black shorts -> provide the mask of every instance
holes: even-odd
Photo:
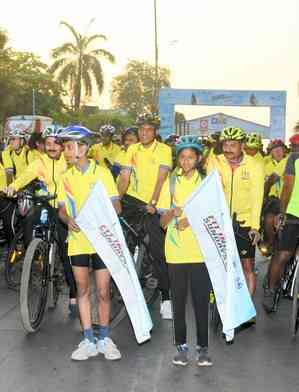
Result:
[[[87,254],[76,255],[74,256],[70,256],[70,261],[72,266],[77,267],[85,267],[89,268],[91,265],[94,270],[99,270],[106,269],[107,267],[99,256],[97,253],[89,255]]]
[[[288,251],[293,252],[295,249],[298,243],[299,235],[299,218],[289,214],[287,214],[286,217],[285,223],[280,233],[279,232],[278,250],[281,251]]]
[[[255,246],[253,246],[249,236],[248,234],[251,229],[248,227],[239,227],[237,233],[235,230],[235,237],[239,255],[241,260],[242,259],[246,258],[250,258],[254,259],[255,257]]]
[[[273,196],[269,196],[271,197],[267,198],[264,204],[262,214],[265,215],[270,213],[276,215],[278,215],[280,212],[281,211],[280,206],[280,200],[277,198]]]

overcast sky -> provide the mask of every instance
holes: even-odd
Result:
[[[298,107],[299,51],[299,0],[292,0],[158,0],[158,16],[160,63],[170,67],[172,74],[171,80],[172,86],[178,88],[288,90],[287,125],[289,130],[299,118]],[[110,82],[112,77],[121,72],[128,60],[132,58],[154,61],[153,4],[153,0],[86,0],[82,1],[58,0],[47,1],[27,0],[10,0],[3,3],[0,18],[0,25],[8,30],[10,38],[10,45],[16,49],[32,51],[42,56],[45,61],[49,61],[49,50],[69,39],[71,35],[58,24],[62,19],[67,21],[83,32],[91,18],[96,19],[90,31],[104,34],[110,39],[103,46],[117,56],[117,65],[105,65],[106,85],[105,94],[96,103],[103,107],[110,107]],[[200,108],[189,108],[186,112],[189,117],[221,111],[267,124],[268,120],[268,109]]]

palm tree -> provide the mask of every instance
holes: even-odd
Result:
[[[101,34],[87,35],[86,32],[83,36],[75,30],[75,28],[68,23],[64,21],[60,23],[69,29],[73,36],[75,42],[67,42],[52,50],[52,57],[55,60],[50,69],[52,73],[57,73],[57,80],[70,89],[74,110],[78,111],[80,107],[82,92],[84,89],[85,96],[88,97],[92,96],[94,81],[99,95],[103,92],[104,82],[103,70],[99,58],[103,57],[111,63],[115,63],[115,58],[109,51],[100,48],[96,49],[92,45],[98,40],[107,40],[106,36]],[[93,22],[93,19],[89,25]]]

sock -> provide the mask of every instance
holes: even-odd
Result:
[[[92,343],[94,343],[95,340],[92,328],[87,328],[89,329],[85,329],[84,332],[84,338],[89,340]]]
[[[102,340],[106,338],[107,336],[108,338],[109,332],[109,326],[100,326],[99,331],[99,339]]]
[[[188,346],[185,342],[184,344],[177,345],[177,348],[178,352],[187,352],[188,350]]]

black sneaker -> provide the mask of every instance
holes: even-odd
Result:
[[[184,366],[188,365],[189,362],[188,357],[188,347],[185,343],[184,345],[178,345],[177,348],[178,351],[172,361],[173,364],[179,366]]]
[[[272,290],[268,288],[264,290],[264,296],[262,304],[263,307],[266,312],[266,313],[270,314],[271,313],[275,313],[277,309],[276,310],[276,305],[275,301],[276,291],[272,289]]]
[[[197,365],[201,367],[204,366],[212,366],[213,364],[212,360],[211,359],[208,354],[208,347],[198,347],[197,350],[198,354],[197,361]]]

